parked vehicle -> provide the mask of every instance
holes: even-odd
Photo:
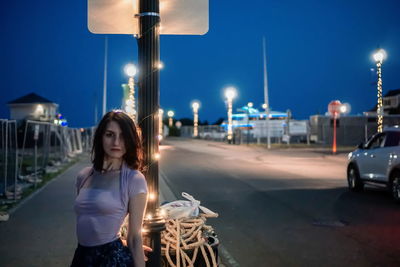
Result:
[[[364,188],[364,184],[369,183],[367,184],[385,185],[396,201],[400,201],[400,128],[396,127],[392,127],[390,128],[386,128],[382,133],[378,133],[371,137],[366,144],[360,144],[357,149],[348,155],[349,162],[348,160],[347,174],[348,186],[351,191],[362,191]]]

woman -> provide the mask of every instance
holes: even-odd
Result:
[[[71,266],[75,267],[82,266],[130,266],[140,267],[145,266],[144,254],[142,244],[141,230],[147,198],[147,186],[145,178],[141,172],[143,154],[140,137],[133,121],[128,115],[121,111],[111,111],[104,116],[97,127],[93,141],[92,154],[92,160],[93,166],[83,169],[78,175],[76,184],[77,192],[74,208],[77,215],[77,225],[76,225],[78,244]],[[127,241],[128,247],[124,246],[119,237],[119,231],[126,215],[129,214],[129,221]]]

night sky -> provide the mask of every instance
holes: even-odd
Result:
[[[161,105],[164,110],[174,109],[177,118],[192,117],[190,102],[195,99],[202,102],[198,118],[214,123],[219,117],[227,117],[222,88],[233,84],[238,90],[239,96],[234,102],[234,110],[250,101],[258,108],[263,102],[263,82],[262,37],[266,37],[270,105],[273,110],[284,111],[290,108],[295,119],[306,119],[313,114],[325,114],[329,101],[337,99],[352,106],[352,114],[358,114],[372,108],[376,102],[375,73],[371,53],[379,46],[387,51],[388,57],[383,66],[383,93],[400,88],[400,0],[342,0],[332,1],[310,0],[267,0],[241,1],[210,0],[210,11],[209,32],[203,36],[161,36],[161,58],[165,66],[161,73],[160,89]],[[0,118],[9,118],[7,103],[32,91],[59,104],[60,111],[68,120],[70,126],[75,127],[93,126],[95,102],[101,114],[104,59],[104,35],[91,34],[87,28],[87,1],[67,0],[39,0],[33,1],[22,0],[18,1],[3,1],[0,10]],[[107,109],[120,108],[122,93],[121,84],[127,81],[122,69],[127,62],[137,63],[137,42],[131,35],[109,35],[108,96]]]

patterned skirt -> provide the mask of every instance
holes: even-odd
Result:
[[[78,244],[78,246],[75,252],[71,267],[131,267],[134,265],[132,255],[128,247],[124,246],[123,245],[120,239],[102,245],[90,247],[82,246]]]

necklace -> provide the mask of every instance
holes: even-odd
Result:
[[[120,170],[122,165],[122,163],[120,164],[118,168],[113,168],[113,165],[111,161],[106,167],[107,168],[102,168],[102,172],[101,170],[102,173],[116,170]]]

